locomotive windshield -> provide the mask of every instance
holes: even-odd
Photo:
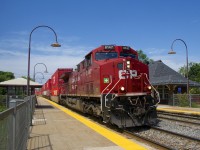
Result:
[[[134,59],[137,59],[137,56],[135,54],[129,53],[125,53],[121,52],[120,55],[120,57],[130,57]]]
[[[102,60],[109,59],[118,58],[118,56],[117,52],[97,52],[95,55],[95,59],[98,60]]]

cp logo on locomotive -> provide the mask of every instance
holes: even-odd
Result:
[[[128,78],[132,79],[132,78],[137,76],[137,71],[135,70],[119,70],[119,79],[130,79]]]

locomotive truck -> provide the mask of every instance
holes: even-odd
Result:
[[[147,65],[139,61],[137,52],[128,46],[103,45],[88,53],[85,57],[85,59],[77,65],[77,69],[68,68],[61,72],[57,77],[60,82],[57,88],[56,96],[59,97],[57,102],[82,112],[87,113],[102,118],[103,122],[116,125],[120,128],[147,125],[153,125],[157,123],[157,115],[156,108],[159,101],[159,94],[149,82],[149,73]],[[51,81],[55,81],[54,76],[52,76]],[[56,93],[52,88],[51,94]],[[58,70],[55,72],[59,72],[59,68]],[[55,94],[53,100],[55,99]]]

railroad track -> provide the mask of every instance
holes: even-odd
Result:
[[[163,119],[165,119],[175,121],[186,123],[197,125],[200,125],[200,117],[198,116],[194,116],[182,114],[169,113],[165,112],[158,112],[158,118]]]
[[[152,127],[150,128],[142,129],[142,128],[139,130],[125,130],[125,133],[131,134],[140,138],[146,140],[162,147],[166,149],[175,150],[180,150],[189,149],[196,150],[200,149],[200,139],[177,133],[170,131],[168,131],[158,127]]]

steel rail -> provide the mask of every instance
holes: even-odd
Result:
[[[200,121],[200,116],[189,114],[182,114],[178,113],[168,112],[158,111],[158,115],[159,114],[167,115],[180,117],[184,118],[195,119]]]
[[[158,118],[163,119],[170,120],[178,122],[186,123],[196,125],[200,125],[200,121],[199,123],[197,122],[189,121],[183,120],[172,118],[170,118],[158,115]],[[162,115],[163,115],[163,114],[162,113]],[[166,116],[167,116],[167,115],[166,114]]]
[[[159,146],[165,149],[174,150],[176,149],[173,148],[168,146],[155,141],[145,137],[133,132],[126,130],[124,130],[124,132],[130,135],[135,136],[141,139],[154,144]]]
[[[174,135],[188,139],[195,141],[196,141],[200,142],[200,139],[193,137],[192,137],[182,134],[171,131],[166,130],[158,127],[152,126],[151,129],[158,130],[162,132],[163,132]]]
[[[169,134],[169,135],[181,138],[183,138],[189,141],[190,142],[200,142],[200,139],[196,138],[181,134],[174,132],[159,128],[160,127],[152,127],[148,130],[160,131],[158,132],[164,132],[165,134]],[[124,130],[126,131],[123,131],[133,136],[135,136],[142,139],[157,145],[164,148],[171,150],[175,150],[177,148],[174,148],[174,146],[171,147],[162,143],[158,142],[144,136],[139,134],[140,133],[136,133],[133,131]]]

